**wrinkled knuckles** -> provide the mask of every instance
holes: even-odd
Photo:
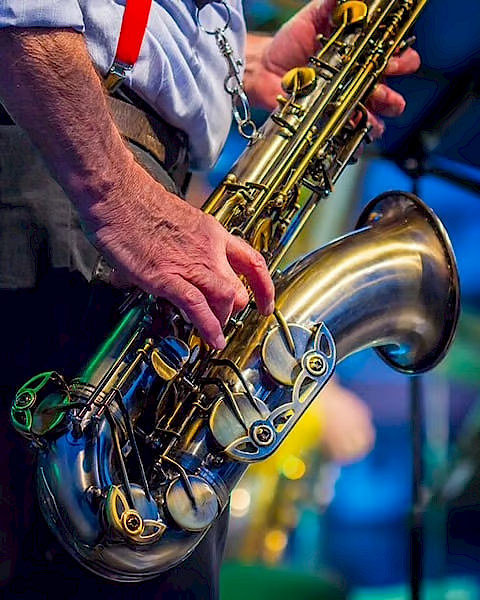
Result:
[[[205,306],[205,297],[202,292],[197,289],[193,287],[189,287],[189,288],[183,291],[183,304],[188,308],[194,310]]]
[[[222,317],[230,314],[234,305],[234,298],[233,294],[231,295],[225,295],[219,299],[218,296],[214,299],[213,297],[207,298],[207,300],[212,309],[217,316]]]
[[[249,259],[250,264],[252,268],[256,271],[262,271],[267,270],[266,262],[262,254],[252,249]]]
[[[250,298],[248,293],[244,288],[243,292],[240,290],[236,293],[234,301],[233,309],[233,313],[236,313],[242,310],[246,307],[249,302]]]

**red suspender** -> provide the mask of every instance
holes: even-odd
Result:
[[[121,84],[136,62],[138,58],[146,29],[151,6],[153,0],[126,0],[126,5],[122,21],[115,59],[105,79],[105,84],[108,90],[112,91]]]

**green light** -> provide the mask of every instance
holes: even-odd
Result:
[[[142,305],[135,307],[128,311],[108,337],[103,343],[87,365],[80,376],[80,381],[85,381],[92,382],[100,367],[105,365],[106,360],[108,365],[115,357],[115,353],[120,348],[124,347],[126,339],[131,336],[133,328],[137,326],[144,313],[144,307]]]

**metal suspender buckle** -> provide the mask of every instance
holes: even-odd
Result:
[[[152,0],[126,0],[126,3],[124,12],[114,61],[105,78],[104,82],[108,90],[112,93],[118,87],[131,71],[138,58],[145,33],[149,16]]]
[[[115,60],[112,65],[104,80],[104,83],[108,91],[112,93],[118,88],[129,73],[133,69],[133,65],[128,65],[121,62],[117,60]]]

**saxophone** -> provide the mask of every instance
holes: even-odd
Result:
[[[363,212],[353,232],[300,259],[281,272],[278,263],[318,202],[331,193],[335,182],[369,132],[365,102],[384,71],[389,58],[408,44],[407,34],[427,0],[348,0],[340,1],[333,17],[334,32],[306,67],[291,70],[282,81],[285,95],[233,168],[209,198],[204,210],[217,218],[231,233],[241,236],[264,254],[276,287],[276,310],[269,318],[259,314],[253,301],[226,325],[227,348],[217,352],[206,346],[173,306],[138,291],[132,294],[116,328],[72,383],[55,372],[38,374],[17,392],[11,411],[14,426],[38,448],[37,483],[40,505],[50,527],[73,556],[89,570],[112,580],[132,582],[148,579],[176,565],[188,556],[227,506],[230,494],[249,464],[265,459],[277,449],[332,375],[336,363],[355,352],[372,346],[392,368],[411,375],[432,368],[443,357],[454,335],[459,309],[459,285],[454,254],[442,225],[430,209],[412,194],[390,191],[373,200]]]

